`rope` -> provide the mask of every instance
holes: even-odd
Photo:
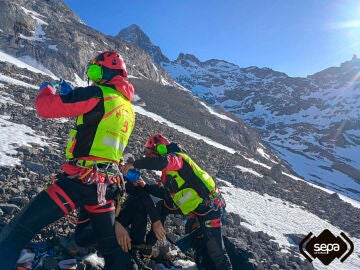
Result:
[[[164,199],[164,205],[167,209],[171,211],[175,211],[179,209],[179,207],[175,207],[173,208],[167,205],[166,201]]]
[[[202,216],[200,217],[208,215],[209,213],[213,211],[217,211],[219,209],[219,205],[215,205],[215,206],[211,208],[207,211],[204,213],[199,213],[195,211],[190,212],[198,216]]]

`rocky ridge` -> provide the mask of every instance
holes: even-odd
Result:
[[[59,77],[65,77],[69,80],[75,81],[77,76],[85,81],[86,68],[89,60],[98,52],[102,51],[106,48],[115,50],[122,52],[122,56],[126,63],[132,63],[127,66],[129,74],[142,78],[146,78],[169,85],[178,85],[160,66],[156,67],[148,53],[131,44],[122,41],[113,37],[108,36],[85,25],[78,16],[69,9],[62,1],[52,0],[39,2],[34,0],[30,1],[21,0],[11,1],[3,1],[0,1],[0,22],[1,26],[0,37],[0,48],[5,52],[28,61],[36,61],[48,70],[50,70]]]

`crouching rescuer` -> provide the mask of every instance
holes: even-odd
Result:
[[[222,216],[225,206],[225,202],[216,186],[214,179],[205,171],[198,166],[176,143],[170,143],[169,140],[160,134],[155,134],[146,141],[145,148],[145,157],[134,161],[125,165],[125,170],[133,168],[141,169],[156,170],[162,171],[161,180],[161,185],[145,185],[144,189],[153,195],[158,197],[163,198],[161,208],[162,216],[173,213],[181,212],[184,215],[188,216],[191,224],[197,223],[200,227],[202,245],[197,245],[197,240],[192,241],[192,246],[195,251],[195,259],[199,269],[210,269],[225,270],[232,269],[230,261],[223,244],[221,228],[222,228]]]
[[[135,114],[131,103],[134,93],[134,87],[126,80],[127,76],[126,66],[118,52],[112,51],[107,51],[97,55],[88,67],[87,73],[89,78],[93,83],[91,86],[74,88],[64,81],[60,81],[59,94],[53,83],[46,82],[41,85],[35,104],[38,115],[45,118],[77,117],[75,128],[70,130],[70,140],[66,148],[67,163],[62,165],[63,173],[56,175],[53,183],[31,200],[29,204],[7,225],[2,230],[0,236],[0,261],[2,270],[13,270],[21,250],[43,228],[79,207],[86,210],[93,226],[99,251],[105,260],[105,269],[125,269],[129,268],[130,259],[128,254],[123,252],[117,242],[115,232],[115,208],[113,199],[119,191],[119,182],[121,177],[118,165],[133,129],[135,120]]]

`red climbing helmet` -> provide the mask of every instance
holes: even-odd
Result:
[[[148,139],[145,145],[145,155],[149,157],[160,154],[161,155],[163,155],[167,153],[167,149],[166,146],[171,144],[167,138],[160,134],[155,134]]]
[[[123,76],[125,79],[127,76],[127,72],[125,63],[118,52],[114,51],[106,51],[99,54],[92,60],[92,64],[93,64],[105,67],[112,70],[122,70]]]

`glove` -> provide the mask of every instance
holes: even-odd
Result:
[[[45,87],[49,85],[51,87],[55,90],[56,93],[57,88],[56,90],[56,85],[54,83],[50,82],[43,82],[39,87],[40,92],[44,87]]]
[[[66,95],[72,91],[73,89],[73,88],[70,83],[69,83],[62,79],[60,79],[59,87],[60,89],[60,95]]]

